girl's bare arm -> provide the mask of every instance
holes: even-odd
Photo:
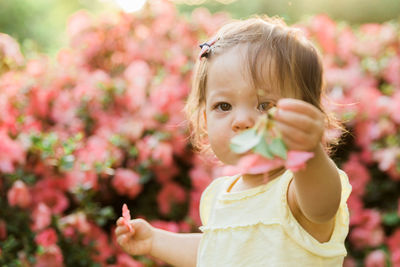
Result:
[[[195,267],[197,260],[197,252],[202,233],[189,233],[185,234],[181,233],[174,233],[170,232],[160,229],[155,228],[151,251],[150,255],[155,257],[171,265],[178,267]]]
[[[326,153],[320,144],[315,151],[315,156],[307,162],[307,166],[304,170],[296,172],[292,185],[295,186],[289,189],[289,198],[291,194],[295,198],[293,202],[297,203],[298,207],[306,218],[312,222],[317,223],[325,223],[333,219],[339,207],[341,196],[341,184],[339,174],[335,164]],[[290,191],[294,193],[293,195]]]

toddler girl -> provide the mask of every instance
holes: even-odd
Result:
[[[233,166],[245,155],[234,153],[230,148],[230,140],[241,132],[254,126],[258,118],[267,112],[269,108],[276,106],[275,120],[276,126],[289,150],[313,152],[315,156],[308,161],[304,169],[294,172],[279,167],[267,173],[269,180],[265,181],[264,174],[240,174],[216,178],[203,192],[200,203],[201,233],[177,234],[154,228],[142,219],[130,220],[134,230],[130,232],[121,217],[117,222],[116,234],[118,243],[131,255],[149,254],[175,266],[224,267],[255,266],[341,266],[346,252],[344,242],[348,232],[349,216],[346,201],[351,191],[346,174],[338,169],[327,153],[328,145],[324,137],[324,129],[336,125],[334,121],[322,108],[323,71],[321,57],[313,46],[299,30],[287,26],[279,19],[252,18],[247,20],[233,22],[222,27],[212,40],[203,44],[194,75],[193,87],[187,102],[186,111],[192,126],[193,145],[203,150],[210,148],[220,161]]]

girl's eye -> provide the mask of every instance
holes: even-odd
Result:
[[[262,111],[266,111],[273,107],[274,105],[273,103],[269,102],[262,102],[264,103],[260,103],[258,109]]]
[[[215,108],[217,108],[222,111],[227,111],[231,109],[231,105],[230,104],[225,102],[222,102],[217,104],[216,103]]]

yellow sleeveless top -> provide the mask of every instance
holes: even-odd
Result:
[[[294,217],[291,212],[287,202],[287,192],[289,183],[293,177],[293,173],[288,171],[268,183],[246,190],[238,192],[227,192],[228,189],[241,175],[221,177],[214,180],[203,192],[200,203],[200,216],[203,225],[199,228],[203,233],[198,250],[197,267],[261,267],[280,266],[284,267],[297,266],[310,266],[315,267],[342,266],[343,260],[347,253],[344,244],[349,228],[349,214],[346,202],[351,192],[351,186],[348,181],[348,177],[343,171],[339,170],[342,188],[341,203],[336,215],[334,229],[329,242],[320,243],[304,230]]]

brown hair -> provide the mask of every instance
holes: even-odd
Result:
[[[203,151],[209,151],[205,121],[203,114],[206,102],[206,96],[207,74],[210,62],[213,58],[236,45],[248,43],[246,57],[247,65],[245,69],[250,75],[254,88],[261,89],[272,89],[264,87],[268,85],[279,90],[279,96],[297,98],[312,104],[322,111],[325,116],[327,129],[343,129],[334,116],[323,109],[321,101],[324,96],[323,71],[322,57],[315,47],[304,35],[301,30],[287,26],[282,19],[276,17],[272,18],[267,17],[263,18],[256,17],[241,21],[235,21],[222,27],[213,38],[219,38],[212,47],[206,57],[200,58],[197,62],[195,68],[192,87],[185,108],[185,112],[191,127],[191,140],[194,148]],[[323,143],[328,153],[332,146],[337,144],[339,140],[327,140],[326,135],[323,139]]]

